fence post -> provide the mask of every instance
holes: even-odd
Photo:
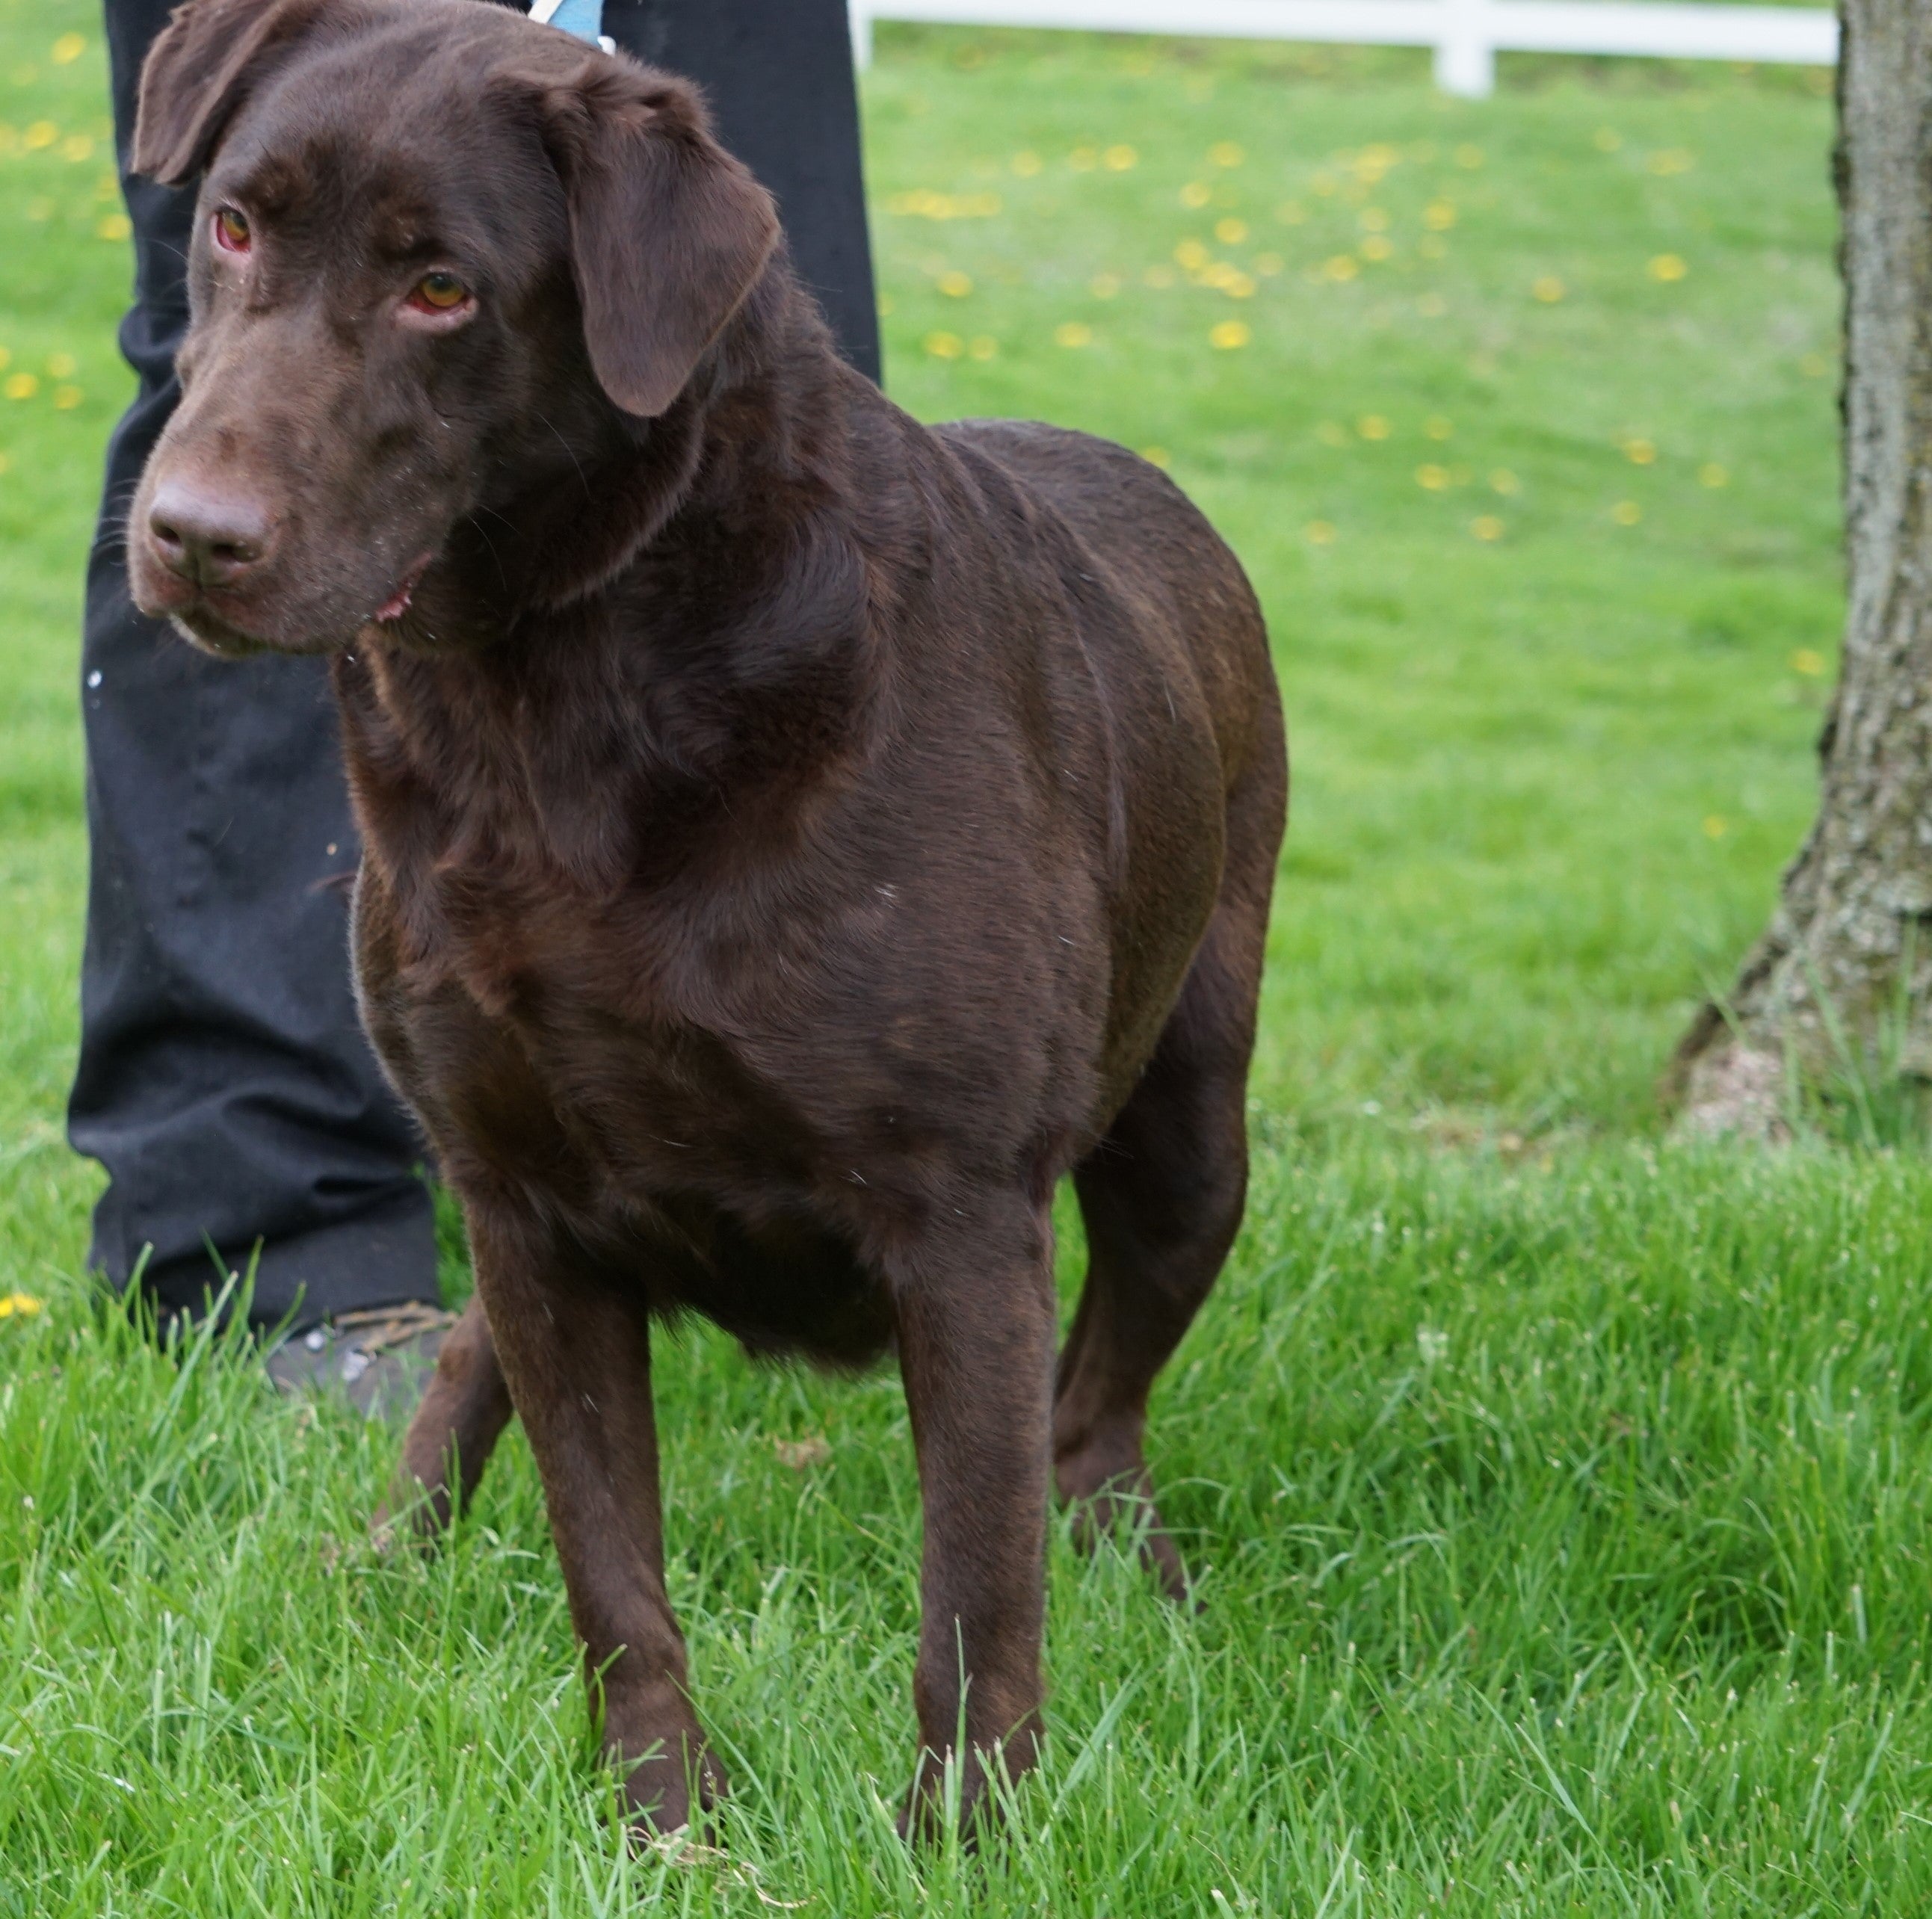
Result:
[[[868,69],[873,61],[873,18],[868,0],[848,0],[848,19],[854,60],[856,67],[861,71]]]
[[[1495,43],[1490,28],[1488,0],[1438,0],[1442,16],[1435,52],[1434,70],[1436,83],[1444,91],[1465,97],[1486,98],[1493,91],[1495,77]]]

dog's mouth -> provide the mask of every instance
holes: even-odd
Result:
[[[273,643],[253,634],[222,616],[202,597],[184,606],[167,609],[167,616],[178,630],[201,650],[226,657],[244,658],[275,649]]]
[[[426,551],[410,565],[394,593],[372,616],[373,622],[379,625],[392,625],[400,620],[410,607],[416,589],[431,562],[433,554]]]
[[[284,634],[275,637],[251,629],[236,616],[245,610],[232,603],[242,596],[202,588],[184,587],[172,576],[141,595],[143,611],[167,617],[190,641],[205,652],[235,658],[271,652],[308,653],[328,652],[351,642],[351,633],[343,633],[334,640]],[[427,550],[410,564],[392,594],[374,612],[353,622],[353,630],[380,629],[396,632],[412,607],[415,595],[435,555]]]

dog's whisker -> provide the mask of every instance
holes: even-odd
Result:
[[[539,412],[536,416],[543,425],[548,428],[563,447],[576,470],[587,501],[594,498],[586,475],[574,448],[548,416]]]

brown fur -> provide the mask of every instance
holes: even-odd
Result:
[[[170,180],[204,169],[182,406],[155,452],[132,514],[136,596],[212,649],[332,652],[364,852],[354,926],[367,1024],[466,1212],[478,1288],[406,1439],[404,1476],[446,1518],[514,1408],[538,1460],[574,1619],[637,1807],[672,1828],[722,1786],[689,1703],[682,1640],[666,1602],[650,1370],[652,1317],[698,1310],[759,1351],[855,1368],[896,1348],[911,1413],[926,1514],[914,1824],[933,1819],[938,1771],[964,1711],[970,1817],[994,1752],[1023,1768],[1040,1732],[1044,1528],[1050,1484],[1100,1528],[1148,1495],[1141,1438],[1149,1387],[1216,1276],[1240,1219],[1246,1172],[1244,1091],[1286,784],[1281,719],[1259,610],[1233,556],[1164,476],[1114,445],[1046,427],[980,421],[923,428],[839,363],[785,262],[767,197],[715,144],[688,86],[467,0],[190,0],[156,46],[144,79],[136,163]],[[1055,1374],[1051,1195],[1072,1173],[1091,1246],[1087,1288]],[[404,304],[430,270],[456,273],[474,306],[447,323]],[[224,253],[210,225],[222,205],[246,211],[250,251]],[[1146,1552],[1171,1592],[1185,1576],[1156,1519]]]

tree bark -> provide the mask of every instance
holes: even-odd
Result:
[[[1891,1070],[1932,1075],[1932,4],[1927,0],[1842,0],[1835,182],[1841,213],[1840,259],[1845,290],[1845,371],[1841,403],[1849,601],[1840,678],[1820,740],[1822,797],[1815,823],[1783,878],[1779,904],[1724,1003],[1703,1006],[1679,1045],[1670,1076],[1684,1130],[1776,1136],[1784,1132],[1791,1071],[1816,1077],[1882,1062]]]

